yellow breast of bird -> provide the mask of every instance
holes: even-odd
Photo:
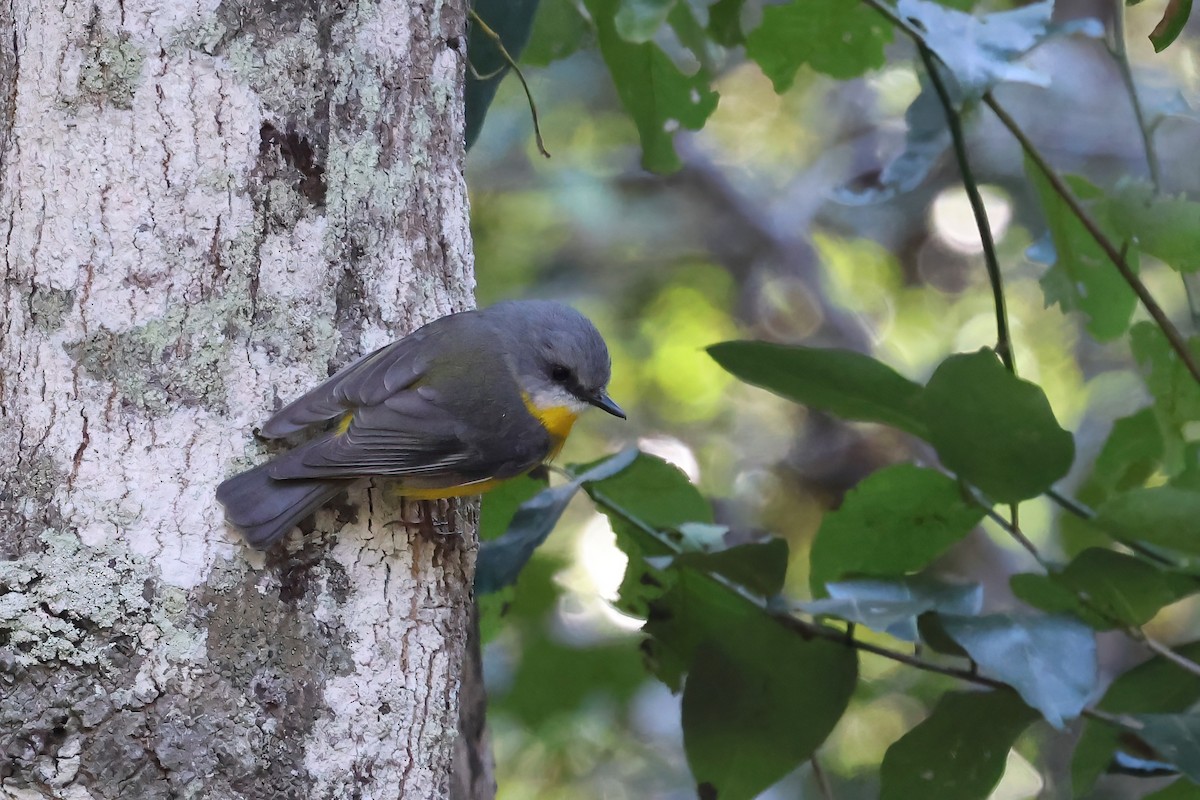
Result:
[[[577,418],[577,413],[568,406],[555,406],[540,408],[534,405],[531,399],[526,395],[524,399],[527,409],[542,425],[550,436],[552,444],[551,449],[547,456],[547,460],[555,458],[558,454],[570,433],[573,425]]]

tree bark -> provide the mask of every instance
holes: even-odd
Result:
[[[0,231],[4,244],[0,316],[0,790],[14,797],[127,798],[433,798],[449,796],[475,555],[474,519],[461,540],[429,541],[397,524],[397,504],[381,487],[351,492],[345,504],[317,514],[314,530],[265,555],[248,550],[224,523],[212,490],[223,477],[263,460],[270,449],[252,434],[270,412],[354,358],[437,316],[470,306],[473,283],[462,148],[465,0],[329,2],[1,0],[0,5]]]

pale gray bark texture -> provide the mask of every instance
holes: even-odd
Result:
[[[270,412],[351,359],[437,316],[469,306],[473,284],[462,149],[465,0],[322,2],[315,0],[0,0],[0,589],[0,796],[84,798],[433,798],[449,796],[475,547],[473,519],[463,540],[429,541],[399,525],[394,501],[381,488],[351,492],[347,502],[317,515],[316,530],[265,556],[248,550],[224,524],[212,490],[223,477],[262,460],[268,449],[251,434]]]

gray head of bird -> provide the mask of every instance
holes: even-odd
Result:
[[[606,393],[611,371],[611,363],[607,347],[599,332],[587,318],[571,307],[557,302],[528,300],[500,303],[487,310],[497,323],[497,328],[507,340],[506,349],[521,388],[537,408],[565,407],[578,414],[590,404],[624,420],[626,414]]]

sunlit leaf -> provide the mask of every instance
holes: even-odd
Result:
[[[1029,706],[1038,710],[1053,727],[1061,728],[1065,721],[1078,717],[1096,687],[1097,665],[1094,635],[1090,628],[1069,617],[1048,615],[1030,616],[996,614],[980,617],[938,615],[946,632],[963,648],[978,665],[982,674],[1012,686]]]
[[[942,695],[931,715],[887,749],[881,768],[881,800],[913,800],[917,798],[937,798],[941,800],[986,800],[1003,775],[1008,753],[1020,733],[1038,718],[1038,714],[1027,706],[1012,692],[998,690],[983,692],[948,692]]]
[[[953,479],[937,471],[908,465],[897,465],[873,473],[847,494],[840,508],[825,515],[811,550],[810,586],[815,596],[824,596],[826,583],[848,576],[901,576],[922,568],[969,532],[983,517],[985,510],[964,498],[962,490]]]
[[[1037,191],[1051,240],[1031,248],[1028,254],[1032,260],[1050,265],[1041,281],[1047,305],[1058,303],[1064,311],[1079,311],[1085,316],[1088,332],[1100,341],[1111,340],[1123,334],[1128,327],[1137,301],[1135,294],[1099,246],[1037,167],[1027,162],[1026,171]],[[1113,234],[1115,228],[1112,208],[1100,190],[1082,178],[1067,176],[1065,182],[1101,228],[1114,240],[1121,241],[1120,237]],[[1137,249],[1130,249],[1125,258],[1135,272],[1138,267]]]
[[[977,615],[982,607],[982,587],[978,584],[960,585],[948,584],[920,577],[889,581],[864,579],[826,583],[827,598],[795,604],[797,609],[814,616],[829,616],[856,623],[907,641],[916,641],[918,637],[917,618],[924,613],[935,610],[945,614],[962,615]]]
[[[710,87],[710,77],[702,70],[691,76],[683,74],[667,55],[653,42],[637,43],[626,41],[617,31],[615,20],[618,0],[584,0],[595,25],[601,52],[612,76],[620,99],[638,129],[643,151],[643,166],[655,172],[670,172],[679,168],[680,161],[673,145],[674,133],[681,128],[698,130],[717,106],[718,96]]]
[[[892,38],[891,28],[882,16],[865,4],[840,0],[794,0],[786,5],[769,6],[764,9],[762,24],[746,37],[746,54],[758,64],[779,93],[790,87],[799,68],[804,65],[836,78],[848,79],[885,64],[884,47]]]
[[[1186,710],[1200,699],[1200,677],[1163,657],[1158,656],[1120,675],[1109,687],[1097,707],[1112,714],[1169,713]],[[1120,734],[1113,726],[1086,719],[1072,762],[1071,771],[1075,796],[1081,796],[1088,792],[1110,764],[1120,741]],[[1200,642],[1173,647],[1177,653],[1190,660],[1200,659]]]
[[[847,350],[798,347],[761,342],[740,341],[719,343],[708,348],[709,354],[725,369],[744,381],[759,386],[789,399],[849,420],[877,422],[894,426],[919,436],[925,436],[925,427],[917,416],[914,405],[922,389],[919,385],[901,376],[886,365],[867,356]]]
[[[1114,495],[1097,509],[1095,524],[1118,539],[1142,541],[1192,554],[1200,554],[1200,492],[1168,486],[1140,488]]]
[[[1124,626],[1139,626],[1149,621],[1162,608],[1189,594],[1200,591],[1200,582],[1191,577],[1169,573],[1135,557],[1100,548],[1091,548],[1082,552],[1061,571],[1047,575],[1022,574],[1013,576],[1010,581],[1015,594],[1030,604],[1047,611],[1073,614],[1095,628],[1104,630]]]
[[[936,369],[919,401],[920,413],[943,465],[998,502],[1014,502],[1038,496],[1066,474],[1074,458],[1074,438],[1059,425],[1040,386],[1015,377],[1005,369],[992,351],[985,349],[975,353],[950,356]]]

